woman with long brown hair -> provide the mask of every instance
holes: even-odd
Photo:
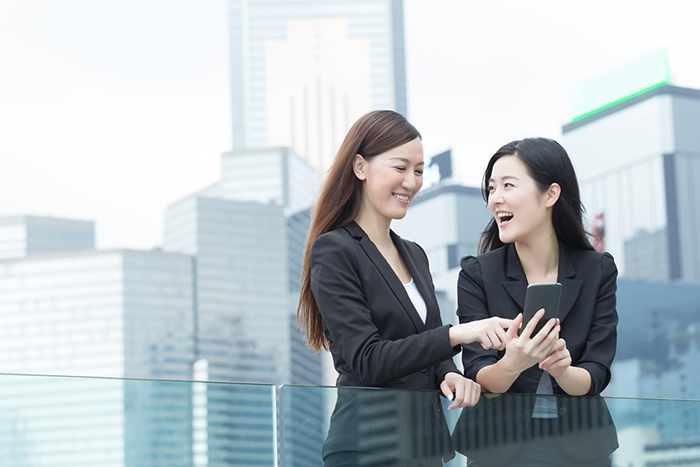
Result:
[[[408,207],[422,185],[423,149],[420,134],[404,117],[394,111],[375,111],[362,116],[350,129],[337,154],[314,209],[304,260],[298,318],[306,333],[308,344],[313,350],[330,349],[338,375],[337,386],[398,388],[424,390],[438,390],[452,401],[449,409],[476,404],[481,392],[479,385],[463,376],[451,360],[461,349],[460,344],[479,342],[484,348],[503,350],[506,330],[512,322],[507,319],[493,318],[456,326],[442,325],[426,254],[419,245],[401,238],[390,229],[391,220],[405,217]],[[358,452],[367,450],[355,435],[358,419],[353,404],[356,393],[340,392],[324,449],[325,465],[358,465]],[[371,458],[382,465],[439,465],[445,446],[427,448],[422,453],[410,452],[362,452],[362,459]],[[422,431],[443,429],[433,425],[429,427],[410,426],[411,439],[426,441],[431,435]]]

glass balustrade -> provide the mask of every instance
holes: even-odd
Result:
[[[577,397],[517,395],[484,395],[477,406],[447,411],[448,402],[434,392],[393,389],[372,389],[107,378],[0,374],[0,466],[323,466],[323,457],[349,449],[369,453],[356,458],[356,465],[366,465],[382,456],[416,460],[442,456],[448,466],[464,466],[468,460],[503,462],[523,456],[542,456],[549,459],[561,451],[585,464],[589,459],[610,453],[611,465],[623,467],[681,465],[700,465],[700,400],[601,397]],[[549,418],[532,417],[534,406],[550,405]]]

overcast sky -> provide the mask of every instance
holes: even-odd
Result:
[[[152,248],[161,244],[163,212],[168,204],[218,179],[220,154],[231,148],[226,0],[161,0],[0,0],[0,216],[27,214],[95,220],[98,247]],[[569,96],[573,86],[666,46],[674,84],[700,88],[700,27],[700,2],[673,0],[655,2],[639,0],[525,1],[405,0],[406,44],[409,118],[423,134],[426,157],[452,147],[460,181],[476,186],[489,156],[501,145],[513,139],[534,135],[561,138],[561,126],[571,119]]]

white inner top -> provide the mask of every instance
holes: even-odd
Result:
[[[408,284],[403,284],[406,290],[409,297],[422,320],[425,324],[427,313],[427,308],[426,304],[417,287],[412,277],[411,280]]]

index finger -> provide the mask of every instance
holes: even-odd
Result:
[[[510,321],[510,325],[506,334],[507,338],[511,339],[517,336],[517,332],[522,322],[523,316],[521,312],[516,318],[512,320],[507,320],[499,317],[499,325],[503,321]]]
[[[528,322],[520,336],[524,335],[528,338],[532,337],[532,333],[540,320],[544,315],[545,311],[544,308],[540,308],[532,317]]]
[[[512,326],[515,321],[515,319],[509,319],[497,317],[497,323],[500,327],[504,329],[508,329]]]

